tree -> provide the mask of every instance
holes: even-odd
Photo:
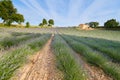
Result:
[[[0,0],[0,18],[4,21],[2,22],[8,25],[8,26],[12,25],[10,24],[15,21],[15,22],[19,23],[24,22],[24,18],[23,15],[19,14],[17,14],[17,9],[15,8],[14,7],[11,0]]]
[[[40,23],[39,26],[43,26],[43,23]]]
[[[54,25],[54,21],[55,20],[51,19],[48,21],[49,25],[50,26]]]
[[[28,22],[26,22],[26,28],[29,28],[30,27],[30,23]]]
[[[110,28],[119,26],[119,22],[116,21],[116,19],[112,19],[108,20],[108,21],[104,23],[104,25],[106,28]]]
[[[45,19],[44,18],[42,22],[43,26],[46,25],[47,25],[47,20]]]
[[[24,22],[24,18],[23,15],[19,14],[15,14],[13,15],[12,16],[12,20],[18,23],[18,24],[22,24],[20,23]]]
[[[90,27],[94,28],[98,26],[100,24],[97,22],[90,22],[89,25]]]

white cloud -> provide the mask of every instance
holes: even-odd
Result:
[[[28,1],[34,9],[35,10],[36,10],[38,14],[46,18],[50,17],[49,16],[48,13],[44,10],[36,0],[28,0]]]
[[[114,6],[119,4],[118,3],[112,0],[103,0],[105,1],[99,0],[90,0],[90,3],[86,5],[86,1],[84,0],[56,0],[58,1],[54,0],[44,0],[45,4],[46,5],[44,5],[44,2],[43,5],[46,6],[47,8],[48,9],[44,9],[42,5],[40,5],[40,0],[39,1],[37,0],[20,0],[23,4],[27,6],[27,7],[24,8],[19,6],[20,5],[16,5],[19,10],[24,14],[26,19],[29,20],[33,21],[33,23],[37,23],[36,21],[37,19],[39,23],[41,19],[42,21],[42,18],[48,18],[46,19],[53,18],[55,21],[56,25],[78,25],[78,24],[87,22],[97,20],[95,21],[100,21],[102,23],[103,21],[108,19],[109,18],[120,18],[118,15],[120,14],[120,10],[119,12],[118,8],[114,8],[118,6]]]
[[[80,11],[82,7],[82,6],[84,3],[83,4],[84,0],[70,0],[69,5],[69,12],[68,17],[69,19],[78,18],[76,17],[80,16]]]

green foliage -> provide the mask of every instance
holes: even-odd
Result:
[[[24,20],[23,15],[17,13],[17,9],[15,8],[14,7],[11,0],[1,0],[0,3],[0,17],[7,26],[10,26],[13,21],[14,23],[14,21],[18,23],[24,22]]]
[[[41,36],[41,40],[39,40],[35,42],[34,41],[34,45],[33,43],[28,44],[28,45],[30,48],[31,49],[35,49],[37,47],[35,46],[39,47],[43,46],[42,45],[46,43],[46,41],[50,38],[50,34],[44,34],[44,36]],[[41,42],[40,43],[40,41],[41,41]]]
[[[41,49],[43,45],[47,42],[50,37],[50,34],[47,34],[43,35],[41,37],[37,38],[36,37],[33,41],[26,44],[23,44],[25,45],[13,51],[7,53],[6,55],[2,56],[2,58],[0,58],[0,80],[8,80],[12,77],[14,72],[27,61],[27,56],[28,56],[34,53],[40,49]],[[34,46],[34,47],[33,49],[30,45]]]
[[[19,36],[28,35],[32,34],[33,33],[29,33],[19,32],[12,32],[11,35],[15,37]]]
[[[57,30],[61,33],[71,35],[79,36],[86,37],[99,38],[100,38],[108,40],[116,41],[120,41],[120,36],[117,34],[120,34],[120,31],[106,30],[89,30],[85,31],[83,30],[79,30],[75,28],[60,28]],[[106,44],[106,43],[105,42],[105,44]]]
[[[4,38],[4,39],[0,41],[0,50],[5,50],[13,46],[15,46],[19,44],[21,42],[27,41],[28,40],[32,38],[34,38],[40,36],[40,34],[28,34],[30,35],[26,35],[22,37],[18,38],[18,37]]]
[[[55,35],[55,36],[52,43],[52,47],[55,55],[56,55],[57,59],[57,65],[60,70],[64,73],[64,80],[86,80],[86,76],[82,69],[80,67],[76,60],[73,56],[72,54],[73,54],[71,50],[65,42],[59,35]]]
[[[98,27],[99,23],[97,22],[91,22],[89,23],[90,27],[94,28],[97,27]]]
[[[52,26],[53,24],[54,26],[54,21],[55,20],[51,19],[47,22],[47,21],[48,20],[44,19],[41,21],[43,22],[38,25],[42,28],[51,28]]]
[[[29,28],[30,27],[30,23],[28,22],[26,22],[26,28]]]
[[[12,20],[18,23],[19,24],[21,24],[21,22],[24,22],[24,19],[23,15],[19,14],[13,14],[12,16]]]
[[[40,23],[39,26],[43,26],[43,23]]]
[[[120,49],[119,50],[120,44],[120,42],[113,41],[102,39],[95,38],[85,37],[81,37],[69,36],[71,37],[75,40],[87,45],[92,48],[102,53],[104,54],[102,55],[105,55],[111,59],[116,62],[120,62],[120,53],[119,55]]]
[[[49,25],[50,26],[54,25],[54,21],[55,20],[51,19],[48,21]]]
[[[67,42],[73,49],[74,50],[78,53],[79,53],[83,56],[84,56],[86,60],[96,66],[96,65],[103,69],[106,73],[113,77],[115,80],[119,80],[120,78],[120,72],[119,74],[120,70],[120,67],[116,64],[113,63],[103,56],[104,55],[99,54],[99,52],[95,51],[86,45],[80,42],[75,40],[70,37],[63,35],[64,38]]]
[[[47,25],[47,20],[45,19],[44,18],[42,22],[43,26],[46,25]]]
[[[117,27],[119,24],[120,23],[115,20],[117,19],[112,19],[108,20],[108,21],[104,23],[104,26],[107,28]]]

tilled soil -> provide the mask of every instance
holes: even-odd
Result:
[[[11,79],[14,80],[62,80],[62,74],[56,67],[55,57],[54,54],[53,55],[50,47],[52,40],[54,36],[53,34],[52,36],[48,42],[46,44],[42,50],[35,55],[31,57],[33,58],[30,59],[30,62],[19,70],[17,76]]]
[[[88,79],[86,80],[114,80],[112,78],[105,74],[103,70],[98,67],[93,66],[87,63],[83,58],[83,57],[76,53],[75,54],[76,59],[77,57],[78,63],[79,61],[81,66],[82,64],[82,67],[84,70],[86,74],[87,76],[88,74]]]

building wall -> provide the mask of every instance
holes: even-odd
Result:
[[[90,26],[85,24],[81,24],[78,26],[82,29],[88,29],[89,27]]]

